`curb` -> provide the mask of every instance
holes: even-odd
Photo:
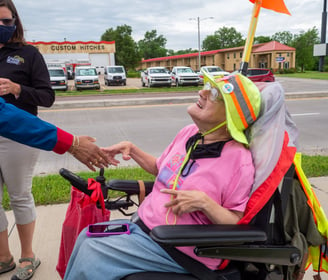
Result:
[[[317,91],[315,92],[293,92],[285,93],[285,95],[286,99],[290,99],[305,98],[315,98],[328,97],[328,92],[326,91]]]
[[[106,107],[125,106],[134,106],[147,105],[170,104],[177,104],[190,103],[194,102],[199,98],[196,96],[180,96],[176,97],[161,97],[157,98],[151,97],[148,98],[144,97],[137,98],[117,99],[88,100],[66,101],[56,101],[53,106],[49,108],[44,108],[48,110],[59,109],[84,108]]]

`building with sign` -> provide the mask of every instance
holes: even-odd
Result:
[[[115,65],[115,42],[102,41],[98,42],[92,41],[84,42],[80,41],[72,42],[67,41],[61,42],[54,42],[56,41],[46,42],[39,41],[37,42],[27,42],[38,48],[41,53],[44,57],[46,62],[50,64],[89,63],[97,68],[98,72],[102,74],[105,66],[110,65]]]
[[[273,71],[277,71],[281,69],[286,69],[295,68],[296,49],[280,43],[276,41],[271,41],[271,42],[253,45],[249,63],[249,68],[271,68]],[[244,47],[235,47],[237,48],[232,48],[201,52],[201,66],[209,66],[214,65],[219,66],[225,70],[231,72],[239,69],[242,59]],[[172,56],[148,59],[141,62],[140,68],[143,69],[154,66],[163,66],[170,70],[175,66],[188,66],[195,70],[198,70],[198,53],[194,53]]]

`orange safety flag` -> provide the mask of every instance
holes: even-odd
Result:
[[[291,15],[286,6],[284,2],[284,0],[248,0],[253,3],[256,1],[259,2],[259,3],[262,8],[264,8],[275,11],[280,13],[284,13],[290,15]]]

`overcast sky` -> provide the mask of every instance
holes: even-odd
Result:
[[[252,12],[253,4],[247,0],[154,0],[39,0],[13,0],[21,17],[25,31],[26,41],[64,41],[64,37],[68,41],[100,41],[101,36],[107,29],[126,24],[132,27],[132,37],[137,42],[144,37],[145,32],[156,29],[158,35],[163,35],[167,40],[166,48],[176,50],[192,48],[198,49],[198,36],[197,17],[200,17],[200,27],[201,41],[208,35],[213,35],[215,31],[223,27],[233,27],[245,37],[247,36],[248,28]],[[324,0],[284,0],[292,16],[274,12],[266,9],[261,9],[256,36],[272,36],[275,32],[288,31],[294,34],[316,27],[319,31],[319,38],[321,34],[321,22]]]

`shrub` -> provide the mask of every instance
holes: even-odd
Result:
[[[128,70],[127,75],[128,78],[137,78],[141,77],[140,74],[140,72],[133,70]]]

